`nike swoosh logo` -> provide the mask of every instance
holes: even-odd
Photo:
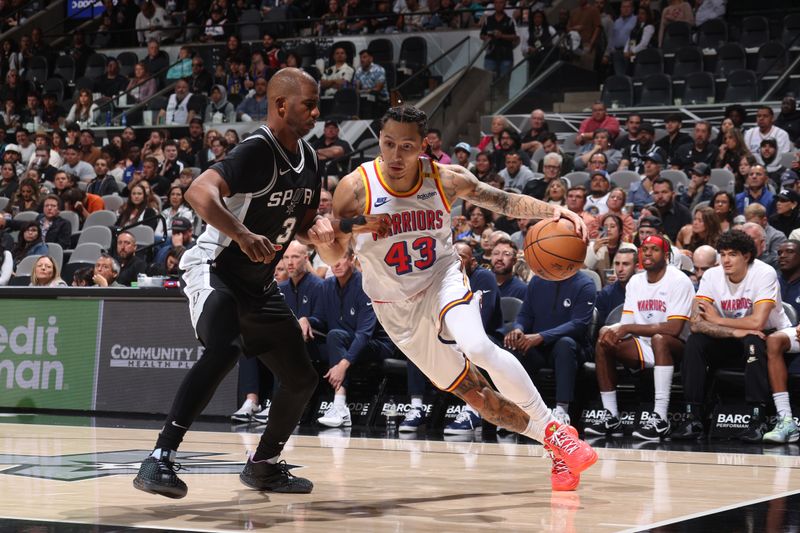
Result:
[[[171,422],[173,426],[183,429],[187,430],[190,428],[182,426],[178,424],[174,421]]]
[[[287,169],[283,171],[279,171],[279,175],[281,175],[281,176],[286,174],[291,171],[289,170],[291,169]]]
[[[372,302],[367,302],[366,306],[367,305],[368,306],[372,306]]]
[[[388,199],[383,198],[385,199],[380,199],[375,201],[374,206],[376,208],[381,206],[391,201],[392,200]]]

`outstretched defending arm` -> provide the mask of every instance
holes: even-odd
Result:
[[[588,237],[588,232],[584,222],[579,215],[560,206],[552,205],[526,195],[507,192],[480,181],[468,170],[458,165],[442,165],[436,164],[439,170],[443,188],[450,201],[460,198],[467,200],[477,205],[512,218],[545,219],[554,219],[565,218],[574,224],[577,232],[585,241]]]

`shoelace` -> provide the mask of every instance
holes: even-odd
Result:
[[[555,475],[565,473],[570,471],[566,463],[561,459],[557,457],[553,451],[549,446],[545,445],[544,449],[545,451],[544,457],[552,459],[552,464],[551,473]]]
[[[183,469],[181,464],[168,461],[164,460],[158,460],[157,464],[160,471],[165,473],[169,472],[173,474]]]
[[[421,413],[419,409],[410,409],[406,414],[404,418],[407,421],[412,421],[416,419],[421,417]]]
[[[551,435],[552,445],[560,449],[566,453],[571,454],[575,452],[579,449],[579,445],[571,435],[565,430],[566,426],[562,426]]]
[[[275,465],[279,470],[281,475],[285,476],[288,478],[294,478],[293,474],[290,471],[288,465],[285,460],[279,460]]]
[[[643,426],[643,429],[652,429],[656,427],[657,423],[658,420],[662,420],[659,418],[654,417],[656,416],[650,416],[646,421]]]
[[[454,421],[454,422],[459,423],[465,422],[471,418],[471,414],[468,410],[464,409],[457,416]]]

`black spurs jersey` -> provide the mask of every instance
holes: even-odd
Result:
[[[319,203],[321,180],[316,153],[306,141],[299,140],[300,149],[296,155],[283,148],[268,127],[263,125],[230,152],[226,158],[210,167],[221,175],[228,185],[232,195],[224,199],[227,208],[253,233],[266,236],[272,243],[284,246],[269,264],[252,262],[233,240],[211,225],[198,238],[196,246],[186,252],[181,261],[181,269],[187,269],[199,264],[213,264],[217,272],[250,294],[260,294],[272,283],[275,265],[279,262],[285,249],[292,240],[309,212],[316,212]]]

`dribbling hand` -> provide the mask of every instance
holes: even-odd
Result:
[[[251,232],[247,232],[236,241],[242,251],[246,254],[251,261],[258,263],[270,263],[274,258],[277,252],[282,249],[282,245],[278,244],[274,244],[265,236],[255,234]]]
[[[573,223],[576,232],[579,237],[582,238],[585,243],[588,243],[588,230],[582,218],[577,214],[561,206],[554,206],[554,212],[552,218],[553,220],[557,221],[562,218],[568,220]]]

